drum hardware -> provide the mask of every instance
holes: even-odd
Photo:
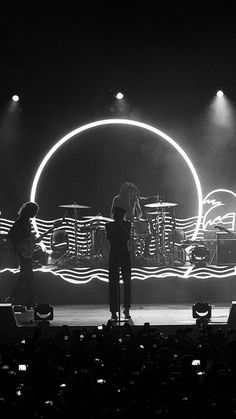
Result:
[[[60,205],[58,206],[61,207],[75,209],[86,209],[91,208],[90,206],[82,205],[75,203],[74,204],[70,204]]]
[[[151,233],[150,226],[150,224],[148,220],[144,219],[139,219],[141,220],[137,220],[133,221],[132,225],[133,231],[134,236],[142,236],[147,235]]]
[[[106,233],[104,224],[107,222],[114,222],[113,218],[105,217],[100,214],[96,215],[88,216],[83,216],[87,221],[90,225],[91,242],[90,251],[90,264],[95,262],[101,264],[101,266],[106,266],[108,262],[109,244],[106,237]]]
[[[87,233],[91,231],[93,229],[89,226],[82,226],[80,229],[81,232],[83,233]]]
[[[98,262],[102,262],[107,264],[106,257],[105,253],[107,253],[105,250],[105,245],[106,235],[104,226],[104,222],[106,222],[115,221],[111,218],[102,216],[101,214],[97,214],[99,215],[91,216],[84,216],[83,218],[87,219],[90,224],[91,243],[90,252],[91,259],[95,260]]]
[[[77,231],[78,209],[86,209],[91,208],[90,206],[78,204],[75,202],[72,204],[67,204],[59,205],[59,207],[67,208],[69,209],[73,209],[74,219],[74,237],[75,243],[74,256],[70,256],[70,262],[75,265],[79,265],[78,250]],[[80,253],[80,256],[82,256],[82,253]]]
[[[186,248],[193,246],[203,245],[204,243],[204,241],[202,240],[198,240],[194,241],[186,239],[187,240],[183,240],[180,242],[180,246],[185,249]]]
[[[145,207],[150,208],[156,208],[156,211],[151,211],[148,213],[155,216],[155,237],[156,261],[157,265],[171,265],[174,260],[174,244],[168,249],[166,245],[166,221],[165,217],[170,214],[170,210],[168,208],[173,208],[178,205],[176,203],[166,202],[161,201],[156,203],[145,204]],[[175,215],[172,210],[172,215],[174,222],[174,228],[175,226]]]
[[[145,251],[147,238],[151,235],[151,230],[150,221],[146,219],[140,218],[142,219],[135,219],[131,224],[131,238],[130,249],[134,257],[145,257]]]
[[[173,207],[178,205],[175,203],[165,202],[159,201],[161,202],[155,203],[145,204],[145,207],[152,208],[160,208]]]
[[[107,265],[108,261],[108,250],[106,244],[106,234],[105,230],[104,223],[114,221],[113,218],[105,217],[100,214],[94,216],[84,216],[83,218],[87,219],[90,224],[91,222],[91,250],[90,248],[91,262],[97,261],[95,262]]]
[[[156,211],[154,212],[147,212],[147,214],[156,215],[161,215],[166,214],[164,215],[170,214],[170,211]]]
[[[83,218],[88,219],[91,221],[93,220],[102,221],[110,222],[115,220],[113,218],[105,217],[99,214],[100,215],[92,216],[83,216]]]
[[[92,235],[93,237],[93,227],[89,225],[85,225],[81,227],[80,228],[80,232],[86,234],[86,252],[82,253],[81,253],[80,257],[83,259],[87,258],[90,256],[93,240]],[[89,243],[89,238],[90,240],[90,246]]]
[[[159,195],[155,195],[153,196],[149,196],[145,197],[143,196],[139,196],[137,197],[141,200],[156,199],[158,202],[159,198]]]
[[[165,244],[165,218],[166,212],[163,210],[161,210],[160,219],[162,221],[159,221],[159,213],[157,216],[158,220],[158,224],[159,228],[157,230],[158,236],[157,238],[158,242],[157,246],[158,250],[157,259],[157,264],[160,265],[166,265],[167,263],[167,252]],[[161,207],[159,208],[165,208],[163,207],[165,206]]]
[[[186,253],[181,244],[183,239],[185,235],[184,231],[180,229],[176,229],[175,219],[174,217],[174,222],[172,228],[169,233],[168,236],[168,240],[170,247],[170,263],[171,265],[180,264],[185,264],[186,260]]]
[[[168,243],[170,248],[169,251],[168,260],[168,264],[169,266],[178,264],[184,265],[186,261],[186,253],[184,249],[182,248],[180,244],[183,239],[185,239],[185,234],[184,230],[176,228],[176,224],[175,211],[173,208],[172,213],[172,228],[169,232],[168,237]]]

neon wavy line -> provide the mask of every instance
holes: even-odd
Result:
[[[169,276],[175,276],[181,278],[191,278],[191,277],[203,279],[210,278],[222,278],[233,276],[236,274],[236,267],[221,266],[217,267],[194,268],[194,265],[186,268],[182,267],[176,268],[166,267],[168,268],[156,268],[151,271],[148,269],[137,269],[139,268],[132,269],[132,280],[137,279],[142,281],[153,278],[165,278]],[[100,280],[104,282],[108,282],[108,270],[104,269],[92,269],[82,268],[73,270],[59,269],[53,270],[46,268],[36,268],[34,271],[49,273],[60,277],[67,282],[75,284],[86,284],[96,279]],[[19,268],[5,268],[0,271],[0,273],[9,272],[15,274],[19,272]]]

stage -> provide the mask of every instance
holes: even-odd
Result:
[[[131,320],[129,320],[129,324],[136,326],[143,326],[145,322],[155,326],[176,326],[180,327],[185,326],[193,327],[196,323],[196,319],[193,318],[192,311],[192,304],[187,304],[183,305],[177,304],[162,304],[156,305],[148,304],[136,305],[136,304],[131,307]],[[107,323],[110,318],[109,306],[105,305],[57,305],[53,306],[54,319],[50,321],[50,327],[60,327],[64,325],[67,325],[71,327],[96,327]],[[222,325],[226,324],[229,315],[230,305],[222,304],[221,303],[212,305],[212,317],[209,324],[216,325]],[[32,326],[30,319],[33,317],[33,310],[29,310],[28,314],[22,314],[16,313],[19,325]],[[125,319],[121,310],[121,320]],[[125,324],[123,320],[121,324]]]
[[[80,330],[81,334],[84,332],[95,333],[103,326],[108,325],[110,317],[109,309],[107,305],[53,305],[53,320],[43,322],[34,320],[34,310],[30,310],[23,312],[14,312],[13,307],[8,306],[7,313],[0,323],[1,328],[0,332],[7,335],[12,340],[32,337],[37,330],[41,327],[41,335],[54,337],[63,326],[68,326],[71,334],[76,330]],[[186,330],[193,338],[197,337],[200,332],[196,324],[196,320],[192,314],[192,304],[187,304],[183,305],[177,304],[159,304],[155,305],[149,304],[134,304],[131,309],[131,319],[125,322],[121,313],[121,322],[117,324],[112,323],[114,327],[114,333],[122,336],[127,330],[126,326],[131,326],[134,333],[139,332],[143,327],[145,323],[149,323],[150,327],[158,328],[163,334],[173,334],[180,330]],[[208,323],[208,329],[215,333],[219,328],[225,333],[229,332],[227,322],[230,312],[231,304],[227,305],[218,303],[212,305],[211,317]]]
[[[122,313],[119,328],[124,328],[125,324],[131,325],[135,330],[139,330],[146,323],[159,328],[165,333],[174,333],[179,329],[191,328],[193,336],[197,333],[196,320],[193,316],[192,309],[194,302],[207,302],[212,309],[209,325],[213,330],[221,329],[227,332],[228,328],[227,323],[232,305],[232,301],[236,300],[236,282],[235,267],[231,267],[231,274],[225,277],[221,275],[217,276],[217,268],[220,274],[219,267],[211,267],[215,272],[215,277],[207,275],[206,269],[197,269],[196,276],[184,277],[184,273],[190,267],[182,268],[182,275],[176,276],[165,275],[166,269],[157,269],[156,274],[142,279],[137,277],[137,273],[133,271],[131,302],[131,320],[124,323]],[[43,331],[52,336],[64,325],[69,326],[71,330],[82,328],[93,330],[102,325],[106,325],[110,319],[108,288],[108,272],[104,270],[102,279],[95,275],[88,281],[68,281],[48,268],[34,270],[34,291],[36,302],[40,304],[49,304],[53,310],[53,318]],[[14,305],[9,310],[13,309],[15,318],[9,327],[9,318],[0,322],[0,331],[21,338],[32,335],[40,322],[34,320],[34,310],[19,312],[14,312]],[[4,298],[9,292],[17,277],[17,272],[5,271],[0,274],[1,294],[1,302],[4,303]],[[120,286],[122,309],[123,289],[122,282]],[[17,303],[22,302],[21,297]]]
[[[227,331],[227,322],[232,301],[236,300],[236,267],[234,262],[217,264],[217,259],[210,258],[213,263],[208,262],[203,266],[191,263],[188,259],[176,258],[173,264],[159,265],[154,262],[146,265],[142,264],[142,259],[136,259],[136,266],[132,266],[131,287],[131,313],[132,317],[128,324],[132,325],[137,330],[146,323],[159,328],[169,333],[180,328],[192,328],[194,334],[196,330],[196,320],[192,315],[192,307],[195,302],[206,302],[212,306],[212,316],[209,322],[209,326],[215,329],[220,327]],[[108,284],[109,278],[107,253],[87,258],[87,253],[78,257],[75,264],[73,258],[57,264],[51,257],[47,259],[47,265],[39,264],[34,267],[34,279],[33,285],[35,300],[38,304],[50,304],[53,308],[54,317],[47,329],[47,333],[55,333],[61,326],[66,325],[73,329],[78,328],[94,329],[101,325],[106,325],[110,318],[109,305]],[[6,258],[4,253],[0,275],[0,300],[3,304],[17,278],[19,271],[18,267],[11,266],[11,258]],[[34,313],[32,309],[22,313],[14,313],[15,317],[12,334],[22,336],[31,335],[38,323],[34,321]],[[16,303],[24,305],[24,288]],[[120,279],[121,305],[123,298],[123,283]],[[6,325],[2,322],[2,331]],[[215,242],[212,249],[214,255]],[[121,322],[121,328],[125,322]]]
[[[132,268],[131,287],[132,291],[131,298],[131,304],[149,305],[176,304],[184,305],[187,304],[192,304],[197,301],[206,301],[212,304],[230,304],[232,300],[236,300],[236,279],[235,266],[218,266],[212,265],[200,268],[194,268],[194,266],[185,265],[178,267],[148,267]],[[34,280],[33,284],[35,301],[39,303],[48,303],[56,306],[67,305],[88,305],[92,306],[103,305],[107,305],[109,300],[108,289],[108,270],[104,268],[68,268],[43,266],[39,268],[34,269]],[[17,280],[19,270],[5,268],[0,273],[0,301],[4,302],[6,297],[10,295],[10,291]],[[24,287],[16,304],[24,302]],[[123,285],[121,280],[120,284],[121,302],[123,295]]]

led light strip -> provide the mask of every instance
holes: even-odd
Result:
[[[196,225],[191,239],[195,240],[197,237],[201,222],[202,213],[203,207],[202,190],[200,182],[195,168],[193,164],[188,156],[182,148],[170,137],[161,131],[157,129],[150,125],[140,122],[132,120],[126,119],[105,119],[86,124],[72,131],[59,140],[49,151],[45,156],[41,162],[36,172],[31,189],[30,200],[35,201],[36,199],[37,187],[42,173],[46,165],[55,152],[59,149],[62,145],[73,137],[87,130],[100,126],[114,124],[120,124],[134,126],[150,131],[157,135],[161,137],[172,145],[181,155],[184,159],[190,170],[192,174],[196,188],[198,199],[198,212]],[[33,222],[36,233],[38,234],[37,223],[34,218]]]

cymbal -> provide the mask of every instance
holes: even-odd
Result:
[[[148,212],[145,214],[159,215],[168,214],[171,212],[167,211],[156,211],[154,212]]]
[[[192,246],[200,246],[198,245],[202,246],[204,245],[204,241],[196,240],[197,241],[185,240],[181,240],[180,242],[180,246],[184,248],[186,248]]]
[[[84,216],[82,217],[91,220],[89,221],[97,220],[112,221],[114,221],[113,218],[106,217],[99,215],[95,216]]]
[[[59,207],[70,208],[78,209],[79,208],[92,208],[89,206],[77,204],[66,204],[64,205],[59,205]]]
[[[159,203],[155,203],[145,204],[145,207],[156,208],[172,207],[177,205],[176,203],[164,202],[157,202]]]

